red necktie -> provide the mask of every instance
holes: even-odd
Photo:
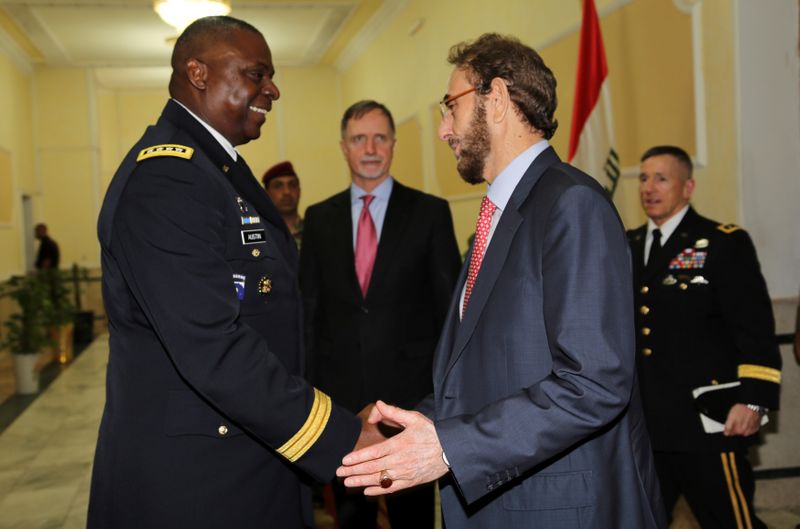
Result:
[[[361,197],[364,203],[358,222],[355,253],[355,268],[359,284],[364,298],[366,297],[375,260],[377,251],[377,234],[375,226],[368,207],[375,196],[370,195],[366,195]]]
[[[466,311],[467,305],[485,253],[489,233],[491,226],[491,219],[497,207],[485,196],[482,200],[478,219],[476,225],[475,235],[468,272],[462,310],[463,315]]]

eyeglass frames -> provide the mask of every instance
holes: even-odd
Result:
[[[452,114],[452,109],[450,105],[456,100],[461,97],[477,90],[477,87],[473,87],[452,96],[446,96],[439,102],[439,106],[442,118]]]

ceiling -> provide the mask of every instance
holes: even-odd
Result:
[[[158,84],[165,78],[176,31],[161,20],[153,9],[151,0],[0,0],[0,33],[5,33],[3,49],[13,48],[17,61],[52,66],[93,67],[100,84],[128,86]],[[253,24],[265,35],[277,66],[335,65],[341,68],[354,59],[357,52],[404,4],[405,0],[231,0],[232,10],[231,15]]]

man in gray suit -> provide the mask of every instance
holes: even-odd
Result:
[[[606,192],[594,179],[561,161],[547,141],[555,133],[556,81],[537,53],[513,38],[490,34],[452,48],[448,60],[455,66],[442,105],[441,139],[447,141],[456,155],[458,172],[470,183],[490,183],[477,225],[475,239],[458,282],[434,360],[434,393],[412,412],[378,402],[369,420],[403,426],[404,431],[391,439],[346,456],[338,472],[347,486],[364,487],[367,495],[386,494],[441,478],[441,502],[446,528],[545,528],[646,529],[666,527],[635,375],[631,265],[624,229]]]

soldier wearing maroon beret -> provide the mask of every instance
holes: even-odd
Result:
[[[301,191],[298,177],[290,161],[283,161],[273,166],[264,173],[262,181],[266,191],[292,234],[299,249],[301,243],[303,227],[303,220],[298,211],[298,205]]]

